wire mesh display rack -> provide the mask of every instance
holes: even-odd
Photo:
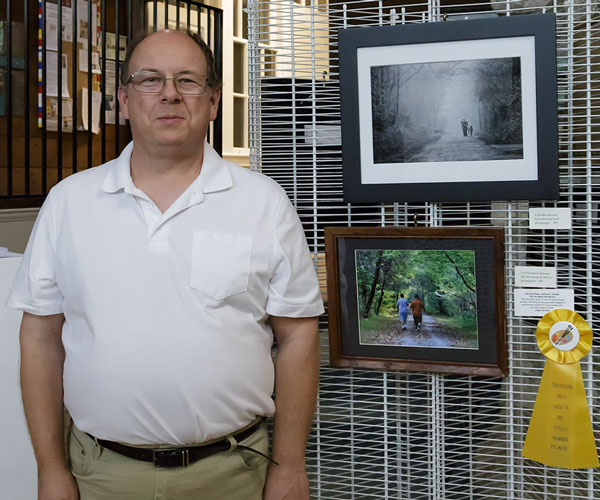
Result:
[[[313,499],[598,499],[600,473],[593,469],[572,471],[546,467],[522,457],[521,450],[545,362],[534,340],[538,318],[514,316],[515,265],[543,265],[557,267],[557,287],[574,289],[576,309],[594,329],[599,324],[598,217],[600,160],[600,11],[596,0],[531,0],[452,3],[447,1],[405,2],[369,1],[325,2],[302,0],[248,1],[250,66],[249,70],[251,167],[275,178],[286,190],[301,217],[320,279],[325,282],[323,227],[333,225],[411,225],[415,217],[424,226],[499,226],[505,228],[505,272],[509,376],[501,379],[449,375],[336,369],[329,366],[326,318],[322,318],[322,366],[318,406],[308,449],[308,467]],[[343,203],[341,146],[339,141],[324,142],[316,136],[316,125],[340,126],[340,112],[337,61],[337,31],[352,26],[373,26],[404,23],[443,22],[444,16],[528,15],[554,11],[557,23],[560,183],[559,202],[395,203],[358,205]],[[572,230],[529,230],[529,207],[570,207],[573,224]],[[596,440],[600,431],[600,394],[597,386],[599,362],[594,348],[581,364]]]

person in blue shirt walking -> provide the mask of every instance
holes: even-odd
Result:
[[[407,330],[408,305],[408,301],[404,298],[404,294],[401,293],[397,303],[399,314],[399,319],[402,324],[402,330]]]

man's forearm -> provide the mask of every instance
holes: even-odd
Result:
[[[21,383],[23,403],[34,450],[40,474],[46,470],[66,467],[64,448],[63,413],[63,377],[64,350],[61,338],[62,324],[64,320],[62,315],[43,317],[35,316],[24,313],[20,336],[21,352]]]
[[[271,317],[271,324],[278,343],[278,351],[275,367],[275,403],[276,409],[273,442],[273,458],[280,465],[270,465],[268,472],[263,496],[263,500],[309,500],[309,485],[305,467],[305,450],[313,416],[318,388],[320,351],[317,318],[295,318]]]
[[[303,468],[305,463],[305,449],[312,422],[318,388],[320,350],[316,319],[313,326],[305,325],[304,328],[314,329],[312,333],[289,338],[280,343],[276,363],[276,384],[275,399],[276,409],[273,444],[273,458],[282,465]]]

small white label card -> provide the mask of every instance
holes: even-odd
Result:
[[[557,276],[557,272],[555,267],[545,267],[523,266],[515,266],[515,287],[538,287],[556,288]]]
[[[341,146],[341,126],[337,125],[314,125],[314,130],[312,124],[305,124],[304,129],[304,140],[305,144],[312,144],[313,140],[314,140],[315,145],[330,146]]]
[[[531,316],[540,317],[555,309],[565,309],[574,310],[574,289],[514,289],[514,302],[515,316]]]
[[[571,212],[570,208],[529,208],[529,229],[572,229]]]

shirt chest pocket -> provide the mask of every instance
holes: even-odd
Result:
[[[252,246],[252,239],[246,236],[233,234],[219,233],[211,233],[203,231],[194,231],[193,235],[191,265],[191,287],[217,300],[221,300],[233,295],[245,292],[247,288],[251,264]]]

